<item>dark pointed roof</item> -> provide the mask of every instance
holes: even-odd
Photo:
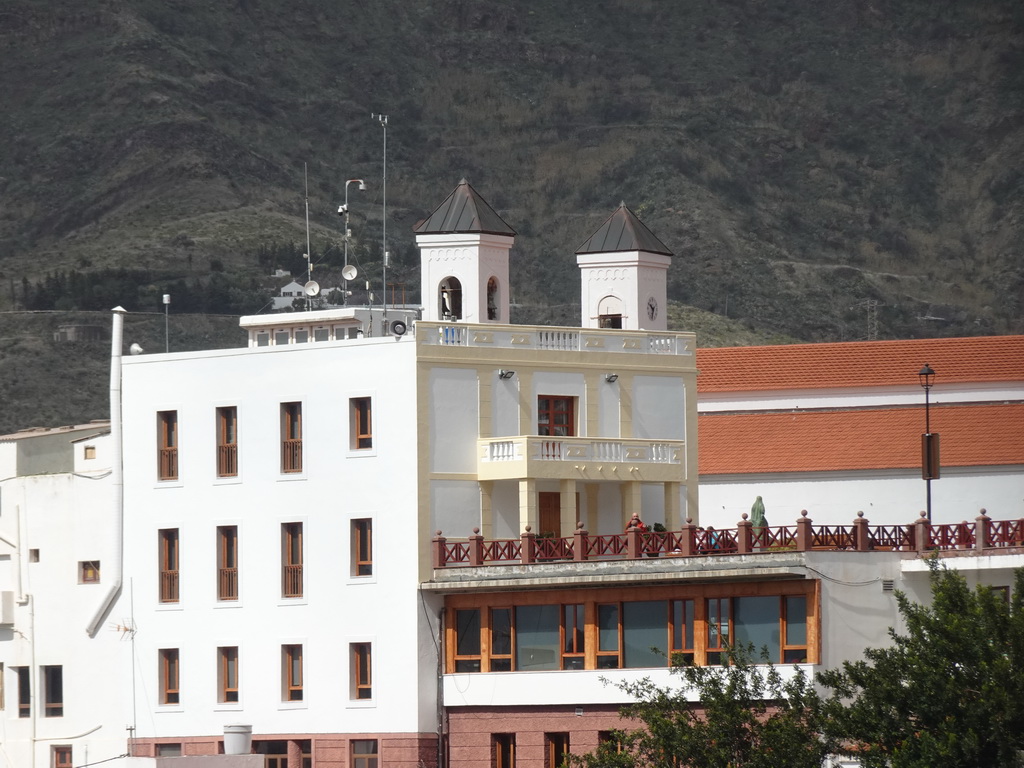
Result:
[[[462,179],[454,191],[425,219],[419,222],[413,227],[413,231],[418,234],[485,233],[512,236],[516,233],[490,206],[466,180]]]
[[[622,201],[619,206],[597,231],[576,250],[576,254],[607,253],[630,251],[641,251],[672,256],[672,252],[636,216]]]

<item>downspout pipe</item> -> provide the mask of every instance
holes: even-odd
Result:
[[[123,529],[124,507],[123,438],[121,402],[123,327],[125,309],[119,305],[113,309],[110,378],[110,426],[112,446],[112,506],[107,528],[110,539],[108,544],[111,551],[112,559],[110,570],[113,576],[113,582],[93,618],[85,629],[88,635],[93,638],[121,592],[123,580]]]

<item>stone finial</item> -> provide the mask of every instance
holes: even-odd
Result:
[[[927,512],[926,510],[922,510],[919,514],[919,518],[923,519],[927,519]]]
[[[865,513],[862,511],[858,511],[857,513],[857,517],[859,518],[863,518]]]
[[[748,518],[748,513],[745,512],[741,514],[742,520],[746,521]]]
[[[480,531],[479,527],[477,526],[476,525],[473,529],[473,535],[479,535]]]
[[[800,514],[802,517],[806,517],[808,516],[808,512],[805,508],[804,510],[801,510]]]
[[[577,530],[583,530],[584,528],[584,522],[582,521],[578,521],[576,525]]]
[[[442,532],[441,529],[437,529],[439,530],[436,530],[435,535],[436,537],[440,537],[442,536]]]
[[[530,526],[529,524],[525,526],[525,531],[526,533],[530,533],[532,530],[531,524]]]
[[[687,517],[686,520],[687,525],[692,525],[693,523],[693,518],[691,517]]]

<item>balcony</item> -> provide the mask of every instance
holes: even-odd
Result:
[[[629,439],[598,439],[586,437],[566,437],[514,436],[478,440],[478,455],[477,472],[479,480],[501,480],[531,478],[562,479],[594,481],[685,482],[684,441]]]
[[[440,533],[432,539],[434,568],[527,565],[565,561],[575,562],[621,560],[635,560],[654,557],[716,557],[728,555],[761,555],[816,551],[900,551],[924,557],[939,553],[969,553],[983,555],[1020,553],[1024,547],[1024,519],[992,520],[983,511],[974,522],[931,526],[924,517],[908,525],[871,526],[861,515],[849,526],[813,525],[805,511],[795,525],[755,527],[745,518],[733,529],[702,528],[687,522],[680,531],[641,532],[634,528],[620,534],[592,535],[581,527],[571,538],[541,538],[529,531],[514,539],[486,540],[477,533],[465,540],[449,540]]]
[[[693,358],[696,345],[695,334],[666,331],[636,331],[616,329],[590,329],[531,326],[429,322],[419,321],[417,325],[417,339],[421,345],[434,346],[516,350],[552,350],[562,352],[585,352],[589,351],[680,356]]]

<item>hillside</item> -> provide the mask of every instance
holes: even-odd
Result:
[[[0,12],[0,89],[0,310],[105,310],[118,303],[134,311],[161,312],[160,294],[170,291],[180,312],[258,312],[276,285],[265,277],[275,268],[304,269],[303,170],[307,165],[316,277],[327,286],[340,282],[341,225],[336,213],[348,178],[365,177],[369,190],[350,189],[354,264],[380,289],[383,130],[370,113],[389,114],[387,183],[389,278],[417,296],[418,267],[410,229],[465,176],[519,233],[513,255],[513,295],[523,321],[567,322],[579,315],[574,250],[623,199],[676,254],[670,274],[670,298],[682,305],[728,318],[739,333],[809,341],[1022,332],[1024,319],[1024,7],[1016,0],[863,0],[550,1],[452,0],[373,3],[259,0],[201,4],[192,0],[7,0]]]

